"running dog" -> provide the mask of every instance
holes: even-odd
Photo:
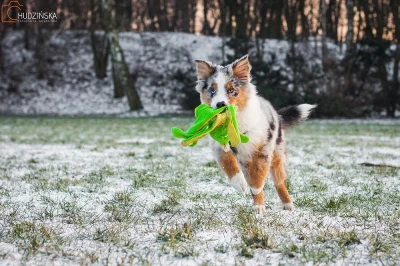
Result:
[[[305,120],[317,105],[304,104],[286,107],[276,112],[270,102],[258,95],[256,88],[251,82],[251,66],[247,55],[226,66],[216,65],[208,61],[196,60],[197,68],[197,84],[196,89],[200,94],[201,102],[209,105],[214,108],[218,108],[228,104],[236,106],[239,130],[250,137],[250,141],[245,144],[240,144],[237,148],[231,147],[227,149],[216,142],[211,142],[213,153],[218,164],[227,176],[232,186],[239,191],[245,193],[249,186],[253,199],[253,208],[260,213],[265,212],[264,194],[263,190],[267,175],[271,172],[275,187],[285,210],[294,210],[294,206],[287,189],[285,181],[287,177],[287,165],[285,141],[285,130]]]

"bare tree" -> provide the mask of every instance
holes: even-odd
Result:
[[[118,31],[114,31],[109,34],[112,66],[113,79],[114,83],[114,88],[117,88],[119,90],[123,90],[127,96],[130,110],[134,110],[141,109],[142,105],[138,94],[136,90],[135,85],[129,72],[128,64],[126,63],[124,54],[118,40]]]
[[[293,82],[294,90],[298,89],[297,88],[297,75],[296,52],[295,46],[296,40],[296,33],[298,12],[299,3],[298,1],[290,0],[286,0],[285,3],[285,14],[287,25],[287,35],[291,45],[291,65],[293,72]]]
[[[210,23],[208,19],[208,9],[209,7],[208,0],[203,0],[203,20],[204,18],[203,24],[202,33],[208,35],[210,35],[211,31]]]
[[[36,67],[37,72],[36,73],[38,79],[42,79],[46,77],[48,73],[48,71],[46,61],[46,43],[44,39],[43,33],[43,29],[39,26],[37,28],[37,34],[35,51]]]
[[[354,33],[353,27],[354,9],[354,4],[353,0],[346,0],[347,14],[348,28],[346,36],[346,44],[347,48],[346,52],[349,54],[352,50],[353,46],[353,31]]]
[[[130,110],[134,110],[142,108],[141,102],[138,94],[135,88],[134,83],[130,74],[128,66],[125,60],[125,57],[122,49],[119,43],[118,36],[118,31],[116,26],[115,17],[113,18],[112,14],[114,13],[113,6],[111,0],[101,0],[101,5],[102,11],[105,16],[110,17],[109,23],[103,23],[103,25],[106,30],[107,35],[109,39],[111,56],[112,69],[114,89],[114,97],[119,98],[125,95],[127,96]]]
[[[106,32],[101,36],[97,36],[95,32],[96,20],[96,16],[101,10],[99,6],[95,4],[95,0],[90,0],[91,4],[91,16],[90,37],[92,50],[93,54],[93,60],[95,73],[97,78],[102,79],[106,77],[108,61],[109,54],[110,48],[108,37]]]
[[[373,32],[371,24],[371,15],[370,6],[369,1],[361,1],[359,0],[359,5],[363,4],[362,7],[364,14],[364,18],[365,24],[364,33],[365,37],[363,37],[367,40],[372,40],[373,38]]]
[[[399,72],[400,54],[400,15],[399,11],[400,5],[400,0],[393,0],[391,1],[393,13],[393,20],[395,27],[394,39],[397,41],[394,61],[393,76],[393,82],[390,93],[389,98],[389,106],[387,115],[391,117],[395,117],[395,114],[398,103],[400,82],[399,83],[399,78],[400,70]]]
[[[119,0],[115,2],[115,11],[116,27],[120,30],[129,30],[131,29],[132,15],[132,0]]]
[[[303,40],[307,40],[307,39],[309,35],[309,27],[307,17],[305,13],[305,0],[299,0],[299,6],[298,8],[300,13],[300,17],[302,33],[301,36]]]
[[[178,1],[180,2],[181,10],[181,20],[182,26],[181,28],[183,32],[190,32],[190,17],[189,8],[190,4],[189,0],[181,0],[183,1]]]
[[[326,28],[327,30],[326,23],[326,4],[325,0],[320,0],[320,21],[322,32],[321,36],[322,52],[322,59],[324,70],[326,67],[327,54],[326,37]]]
[[[31,29],[28,22],[24,26],[24,47],[26,50],[30,50],[31,46],[30,40],[31,34]]]
[[[0,72],[4,72],[5,70],[4,65],[4,61],[3,46],[3,42],[5,38],[6,32],[6,28],[3,26],[0,32]]]

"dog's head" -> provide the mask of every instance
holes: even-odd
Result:
[[[197,66],[197,77],[198,77],[196,89],[200,94],[202,103],[205,103],[214,108],[218,108],[228,104],[236,105],[239,110],[245,108],[248,98],[254,94],[255,94],[255,89],[251,82],[250,72],[251,68],[247,54],[241,58],[226,66],[215,65],[208,61],[196,60]]]

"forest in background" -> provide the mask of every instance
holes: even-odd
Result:
[[[13,30],[20,30],[24,32],[24,48],[35,51],[37,78],[46,79],[46,33],[65,30],[88,30],[94,59],[93,64],[97,79],[103,79],[107,74],[107,64],[111,62],[115,98],[128,96],[131,111],[141,107],[140,100],[135,88],[136,73],[130,73],[121,47],[118,41],[118,32],[126,31],[143,32],[182,32],[221,37],[221,49],[223,63],[227,63],[244,54],[249,53],[253,67],[253,79],[260,93],[278,106],[303,102],[314,102],[320,104],[320,116],[367,116],[373,114],[383,114],[393,118],[399,108],[399,83],[400,33],[399,0],[271,0],[267,1],[255,0],[124,0],[120,1],[108,0],[63,1],[55,0],[31,1],[27,0],[23,7],[28,11],[57,12],[57,21],[53,23],[18,23],[11,25],[1,24],[1,42],[7,33]],[[284,40],[290,44],[290,51],[285,58],[285,63],[290,69],[290,74],[284,74],[273,66],[278,55],[264,50],[264,44],[270,39]],[[188,78],[180,73],[174,73],[173,78],[182,80]],[[7,72],[2,59],[2,52],[0,56],[0,71]],[[340,53],[330,53],[329,46],[339,49]],[[312,54],[316,62],[311,62],[305,54]]]

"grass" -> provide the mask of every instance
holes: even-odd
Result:
[[[292,213],[281,211],[278,197],[270,179],[265,188],[267,212],[262,217],[254,213],[251,207],[251,195],[239,195],[229,185],[213,159],[206,140],[201,140],[195,148],[184,148],[169,134],[172,126],[186,128],[192,120],[187,118],[67,118],[0,116],[0,260],[21,264],[115,264],[151,265],[155,264],[250,265],[355,264],[374,264],[395,265],[400,259],[400,170],[398,161],[400,146],[400,122],[351,120],[347,121],[310,121],[288,132],[289,179],[286,183],[298,210]]]

